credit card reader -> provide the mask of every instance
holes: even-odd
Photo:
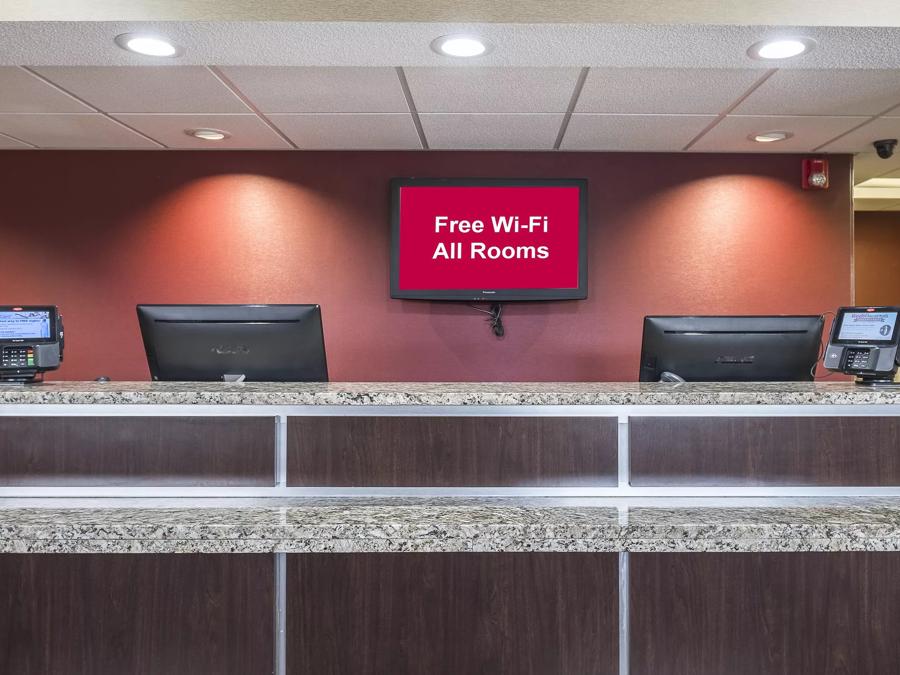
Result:
[[[64,337],[62,318],[56,306],[0,306],[0,383],[33,383],[39,381],[43,373],[57,369],[63,359]]]
[[[857,383],[872,385],[891,385],[898,368],[898,345],[900,341],[900,306],[880,306],[876,307],[845,307],[838,309],[832,326],[830,339],[825,352],[824,365],[829,370],[857,376]]]

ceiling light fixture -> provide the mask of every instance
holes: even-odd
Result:
[[[151,35],[135,33],[127,33],[116,36],[115,40],[116,44],[122,48],[145,56],[170,57],[178,56],[182,53],[182,49],[173,44],[166,39],[161,37]]]
[[[432,49],[436,52],[443,55],[462,58],[468,58],[480,56],[487,53],[492,49],[492,45],[482,38],[474,36],[462,35],[447,35],[436,38],[431,44]]]
[[[185,130],[185,133],[196,138],[207,141],[219,141],[229,137],[228,133],[221,130],[208,128],[201,128],[199,129],[189,129]]]
[[[771,131],[758,134],[754,134],[748,137],[751,140],[761,143],[771,143],[785,140],[793,136],[792,132],[778,131]]]
[[[763,60],[774,60],[785,59],[795,57],[805,53],[815,48],[816,42],[810,38],[800,37],[791,37],[757,42],[749,48],[747,53],[751,58]]]

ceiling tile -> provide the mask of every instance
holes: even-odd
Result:
[[[709,152],[764,152],[768,153],[795,152],[808,152],[865,120],[861,117],[817,117],[795,116],[728,116],[709,131],[691,148],[692,151]],[[747,137],[769,131],[786,131],[794,134],[790,139],[772,143],[759,143],[751,140]]]
[[[16,67],[0,67],[0,113],[36,113],[91,112],[91,109],[74,98],[55,88],[23,69]]]
[[[275,114],[267,117],[301,149],[318,150],[358,149],[365,150],[387,150],[422,149],[411,114],[301,114],[291,115]]]
[[[763,74],[758,70],[720,69],[698,69],[687,71],[683,69],[593,68],[589,72],[575,108],[575,112],[596,113],[623,113],[627,114],[646,113],[669,114],[702,113],[718,114],[724,111],[749,89]]]
[[[879,157],[871,148],[868,152],[861,153],[854,155],[854,183],[859,183],[870,178],[887,175],[889,177],[900,177],[900,152],[895,152],[894,156],[886,160]]]
[[[0,134],[0,149],[28,149],[33,147],[27,144],[10,137]]]
[[[139,67],[43,67],[34,69],[56,84],[101,110],[112,113],[243,113],[250,112],[247,106],[207,68],[199,66],[143,66]]]
[[[173,149],[202,149],[206,150],[229,149],[289,149],[292,147],[258,117],[252,114],[240,115],[175,115],[167,114],[145,115],[124,114],[115,116],[121,121]],[[205,141],[185,133],[186,129],[211,128],[227,132],[230,136],[220,141]]]
[[[419,112],[455,113],[490,113],[567,112],[580,70],[576,68],[517,68],[469,67],[462,66],[441,68],[407,68],[405,71],[413,100]]]
[[[441,149],[552,150],[564,116],[560,114],[422,114],[420,118],[430,149]]]
[[[560,149],[573,151],[590,150],[619,151],[679,151],[716,118],[716,115],[617,115],[595,114],[572,114]]]
[[[813,115],[830,116],[853,115],[876,115],[900,103],[900,73],[896,70],[877,69],[871,70],[820,70],[793,69],[777,71],[734,110],[736,114],[783,115]]]
[[[370,113],[410,112],[395,68],[374,67],[266,67],[247,66],[221,68],[224,75],[263,113],[343,113],[356,112]]]
[[[846,135],[823,147],[822,150],[828,152],[836,152],[863,153],[873,151],[872,141],[883,139],[900,139],[900,117],[882,117],[871,121]]]
[[[158,148],[158,145],[100,114],[0,114],[0,133],[4,133],[42,148],[87,149],[133,149]]]

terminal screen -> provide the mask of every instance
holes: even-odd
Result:
[[[838,339],[844,341],[885,341],[890,340],[895,328],[898,316],[898,312],[846,312],[843,316],[841,323]]]
[[[35,339],[50,339],[51,321],[50,311],[0,311],[0,340]]]

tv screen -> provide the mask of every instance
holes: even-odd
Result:
[[[587,234],[587,184],[585,179],[423,179],[400,178],[392,180],[392,249],[391,298],[484,301],[583,299],[587,296],[586,238]]]

